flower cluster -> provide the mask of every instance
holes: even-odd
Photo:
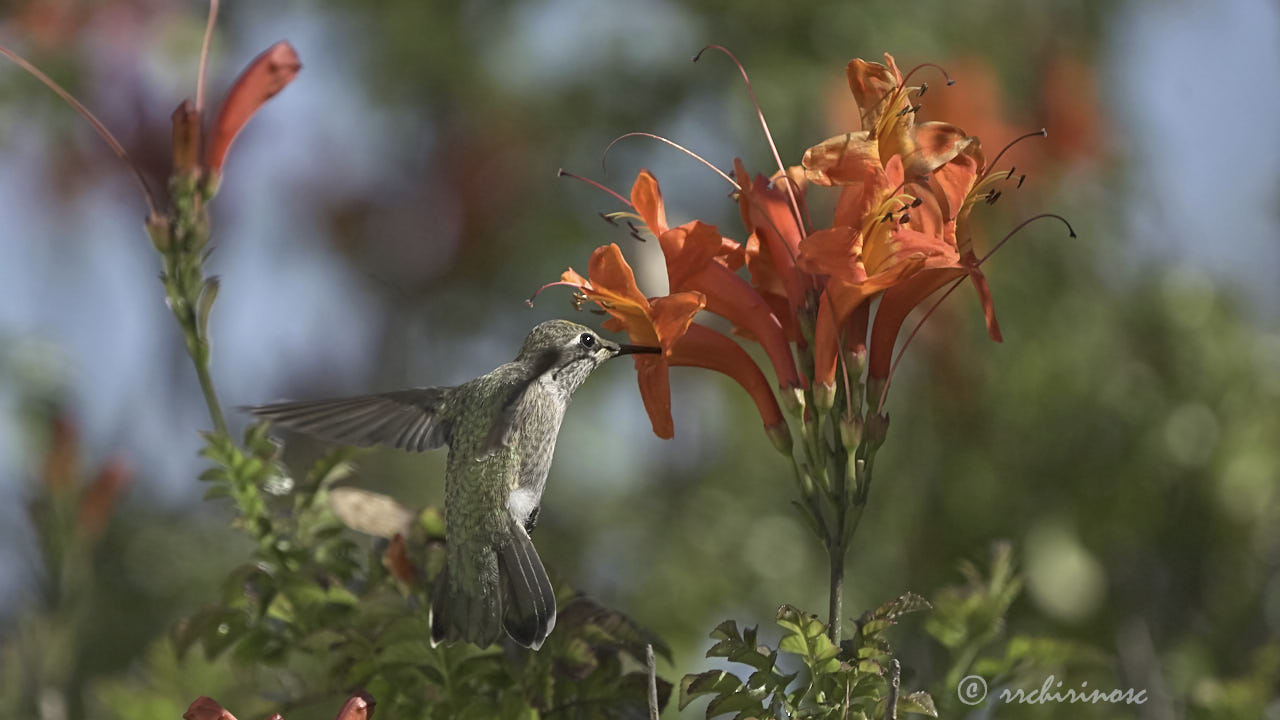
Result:
[[[862,395],[879,418],[900,329],[912,310],[945,285],[968,278],[976,288],[991,339],[1002,340],[991,296],[967,222],[974,204],[999,198],[999,184],[1013,180],[1013,170],[991,172],[978,139],[947,122],[917,122],[918,99],[928,84],[911,85],[888,53],[884,64],[854,59],[847,66],[848,85],[859,110],[861,128],[824,140],[806,150],[799,165],[782,168],[771,178],[749,174],[741,161],[735,161],[732,181],[746,235],[742,242],[724,236],[717,228],[696,219],[673,228],[668,222],[657,179],[642,169],[631,188],[628,210],[608,217],[632,217],[657,239],[665,257],[671,295],[653,298],[642,293],[617,245],[600,246],[591,256],[586,277],[569,268],[554,285],[567,285],[611,316],[604,327],[627,332],[633,342],[661,346],[662,355],[635,356],[640,390],[657,436],[673,436],[667,373],[672,364],[703,367],[729,374],[752,395],[771,440],[786,453],[792,442],[778,402],[811,421],[837,404],[845,446],[851,451],[862,440]],[[703,310],[728,319],[737,334],[761,344],[777,380],[776,394],[749,355],[729,337],[693,320]],[[830,225],[813,226],[805,193],[829,188],[837,193]]]

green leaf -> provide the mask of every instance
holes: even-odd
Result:
[[[741,680],[736,676],[722,670],[714,670],[696,674],[685,675],[680,682],[680,697],[678,709],[683,710],[693,700],[702,695],[710,694],[723,695],[733,692],[741,688]]]
[[[765,714],[763,702],[765,694],[761,689],[753,690],[743,689],[714,699],[707,705],[706,717],[710,718],[729,713],[739,713],[741,718],[746,713],[762,718]]]
[[[791,606],[785,605],[779,608],[777,623],[786,631],[779,644],[779,650],[800,656],[815,676],[836,672],[840,666],[838,658],[839,648],[833,644],[826,634],[826,626],[816,616],[803,613]]]
[[[899,712],[926,715],[930,717],[937,718],[938,714],[931,696],[926,691],[918,691],[904,697],[898,698],[897,708]]]
[[[722,622],[711,631],[710,638],[715,639],[730,641],[742,641],[742,636],[737,627],[736,621],[730,619]]]

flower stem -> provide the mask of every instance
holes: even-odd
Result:
[[[841,620],[843,613],[843,592],[846,546],[838,540],[828,543],[829,571],[829,614],[828,635],[833,644],[839,645],[841,638]]]
[[[220,434],[227,435],[228,431],[226,423],[209,370],[208,353],[209,345],[201,340],[201,357],[192,357],[203,395],[216,431]]]

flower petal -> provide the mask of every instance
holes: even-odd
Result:
[[[674,425],[671,413],[671,406],[668,364],[666,359],[658,356],[638,354],[634,356],[639,388],[643,404],[650,419],[654,434],[661,438],[670,440],[674,435]]]
[[[631,201],[637,211],[655,237],[659,237],[669,229],[667,222],[664,204],[659,185],[655,177],[646,169],[641,169],[633,185],[631,192]]]
[[[953,159],[973,141],[957,126],[942,122],[927,122],[915,124],[912,129],[911,151],[903,156],[908,176],[916,177],[930,173]]]
[[[688,224],[668,230],[658,237],[666,262],[670,288],[674,290],[687,290],[690,277],[702,271],[722,250],[721,235],[715,227],[698,221],[694,221]]]
[[[693,317],[706,306],[706,297],[700,292],[685,291],[654,299],[650,316],[659,344],[668,355],[673,345],[680,339],[691,326]]]
[[[804,305],[806,280],[795,266],[800,241],[804,234],[803,229],[797,226],[786,191],[770,185],[763,176],[758,175],[752,180],[740,160],[735,159],[735,172],[740,189],[740,205],[743,209],[748,232],[756,234],[761,251],[767,249],[767,257],[783,287],[793,313]],[[766,253],[760,252],[759,259],[766,258]],[[751,262],[748,256],[748,268],[751,269]]]
[[[976,261],[968,266],[969,276],[978,294],[983,311],[985,323],[987,327],[989,336],[994,342],[1003,342],[1002,334],[995,313],[993,300],[988,283],[985,276],[977,266]]]
[[[985,169],[985,159],[978,138],[971,138],[972,142],[968,143],[954,158],[934,171],[932,178],[941,191],[938,196],[945,217],[949,220],[955,219],[960,211],[968,194],[972,189],[977,179]]]
[[[846,71],[849,87],[861,112],[864,131],[876,127],[883,113],[891,110],[887,106],[896,95],[903,95],[895,92],[901,78],[895,66],[891,68],[879,63],[869,62],[859,59],[853,59],[848,63]],[[892,64],[892,58],[886,52],[886,57]],[[895,107],[891,111],[896,112],[900,109]]]
[[[858,232],[851,227],[838,226],[817,231],[807,236],[801,241],[799,263],[801,268],[811,273],[833,275],[848,275],[856,270],[858,256],[860,249]]]
[[[881,166],[877,142],[869,138],[869,132],[847,133],[827,139],[807,149],[802,159],[806,180],[820,186],[845,185],[866,182],[880,172]]]

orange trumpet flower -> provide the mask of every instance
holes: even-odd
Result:
[[[646,170],[641,170],[632,188],[632,201],[638,212],[658,239],[666,260],[671,291],[697,291],[706,297],[706,310],[724,317],[745,330],[763,346],[772,364],[784,397],[799,402],[797,391],[801,383],[782,323],[762,296],[748,282],[733,271],[730,264],[741,255],[741,245],[723,237],[715,227],[696,220],[676,228],[667,228],[661,193],[657,180]]]
[[[636,285],[633,272],[615,243],[596,248],[589,261],[588,274],[585,278],[571,268],[562,273],[561,281],[544,286],[564,285],[576,288],[589,300],[596,303],[612,317],[604,324],[605,329],[626,331],[632,343],[654,345],[662,348],[662,354],[634,356],[642,399],[656,435],[663,438],[673,438],[674,428],[671,412],[668,368],[672,365],[702,367],[729,375],[752,396],[767,432],[776,445],[784,442],[789,446],[790,436],[776,400],[764,375],[742,348],[720,333],[692,322],[694,315],[706,306],[706,297],[699,291],[681,291],[662,297],[647,299]]]

